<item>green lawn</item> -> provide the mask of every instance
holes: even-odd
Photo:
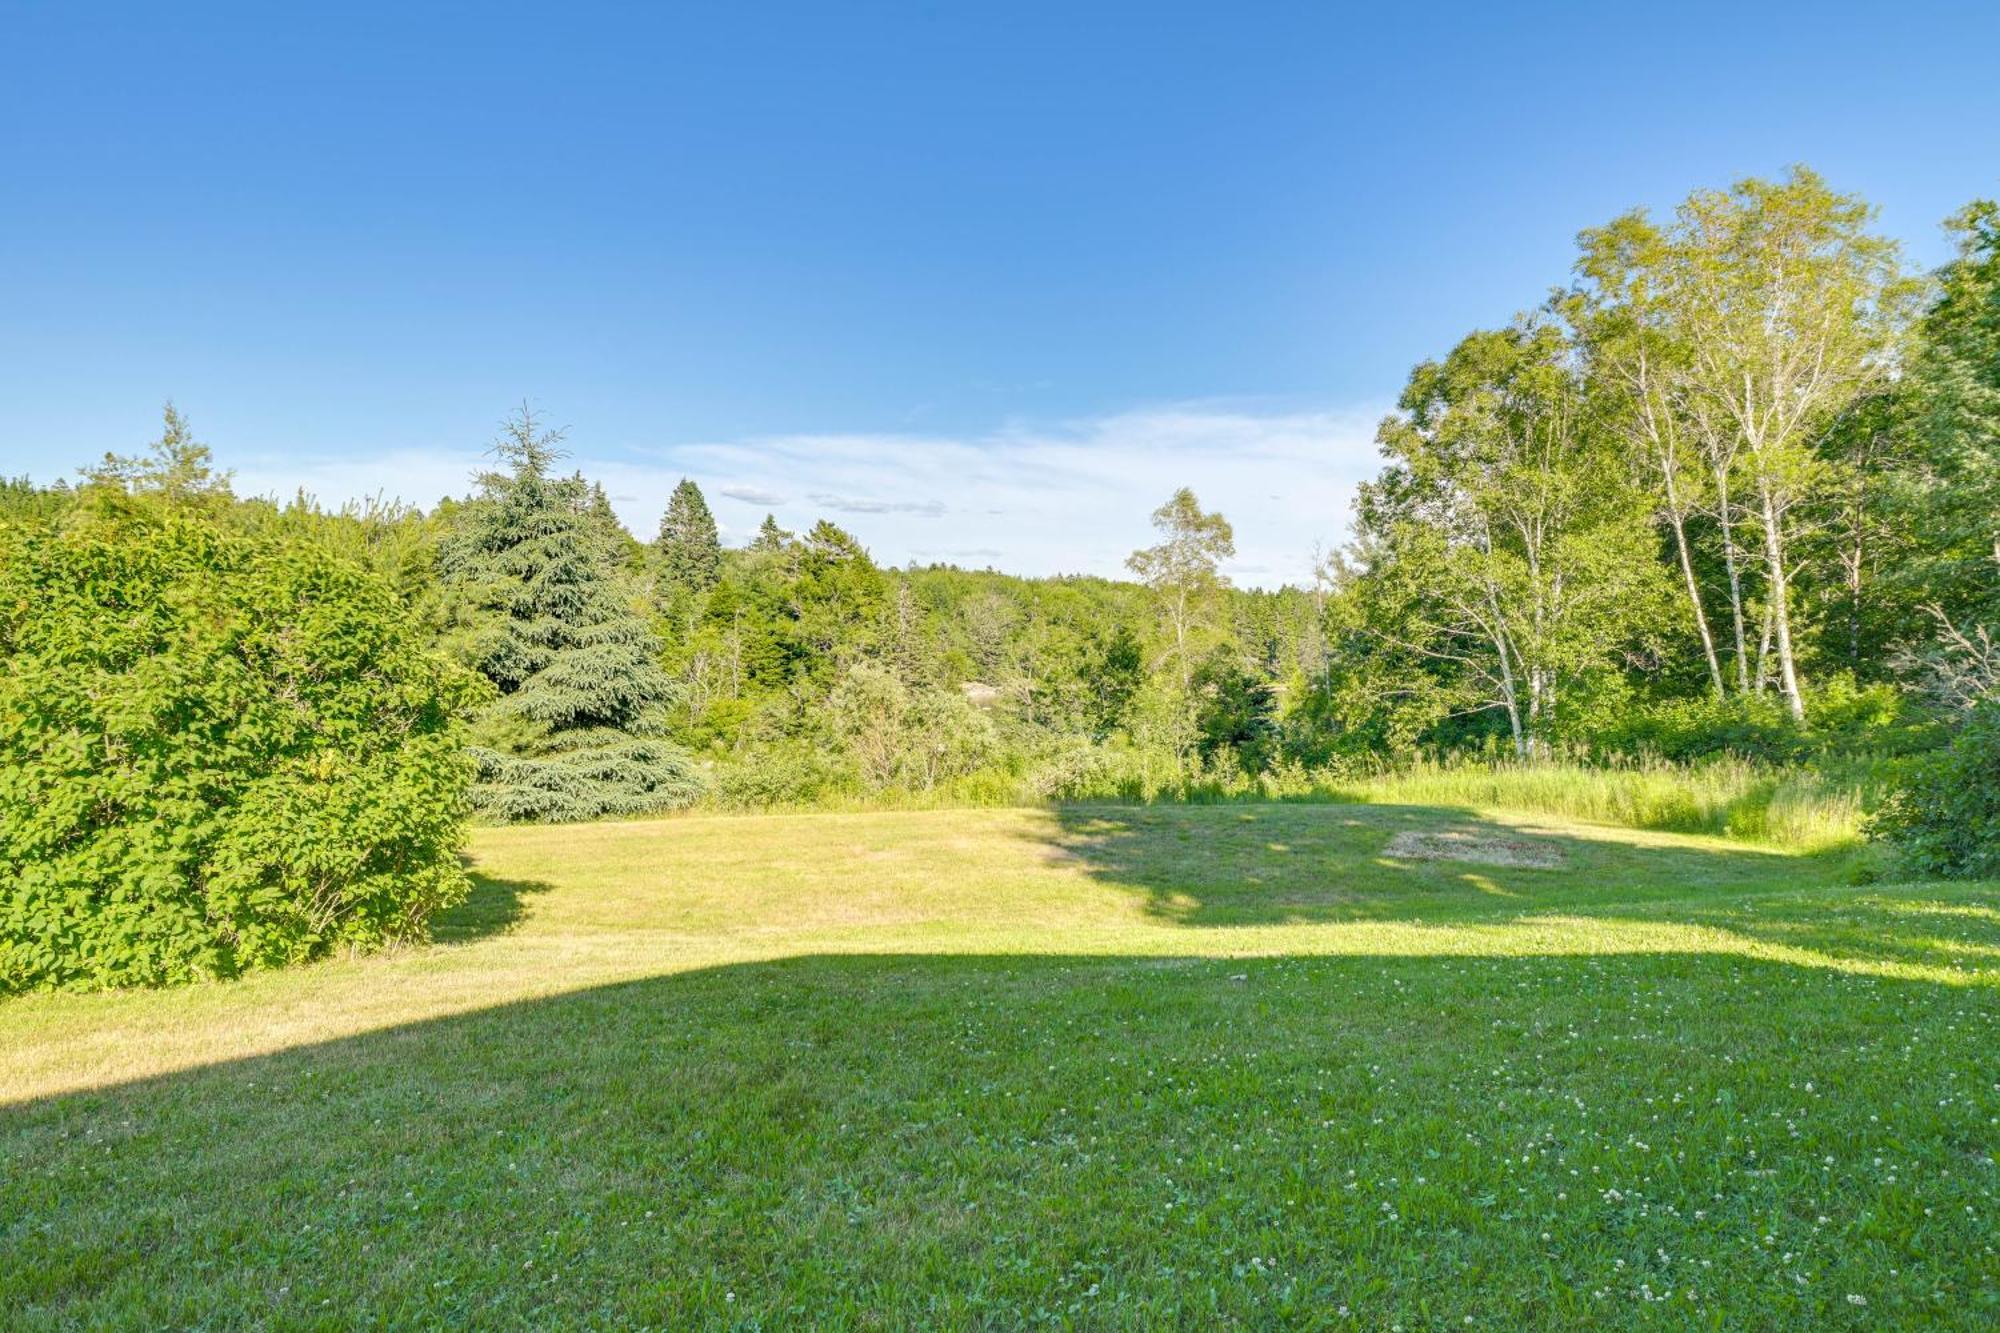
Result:
[[[0,1306],[6,1326],[865,1326],[1758,1327],[1994,1327],[2000,1317],[2000,887],[1844,885],[1845,864],[1694,837],[1413,807],[1327,805],[980,811],[713,818],[479,832],[477,897],[443,923],[437,946],[180,991],[0,1000]],[[1389,855],[1410,836],[1468,835],[1476,852],[1560,862],[1553,870]]]

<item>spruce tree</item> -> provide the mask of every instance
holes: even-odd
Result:
[[[697,484],[685,477],[676,485],[661,521],[656,545],[663,593],[670,597],[682,595],[698,596],[710,590],[720,578],[721,548],[717,525]]]
[[[501,695],[475,727],[480,778],[472,799],[480,812],[502,819],[568,821],[655,810],[687,802],[700,787],[688,756],[663,738],[662,714],[674,688],[658,663],[659,643],[617,575],[615,548],[597,512],[592,488],[579,476],[551,476],[561,434],[542,431],[526,408],[511,421],[494,451],[507,469],[482,475],[480,496],[459,511],[457,528],[439,554],[443,573],[461,592],[471,630],[461,653],[497,686]]]
[[[795,534],[780,527],[772,514],[767,513],[748,549],[755,552],[772,553],[783,549]]]

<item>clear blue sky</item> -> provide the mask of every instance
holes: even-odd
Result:
[[[149,438],[170,395],[250,490],[306,483],[330,498],[380,488],[426,502],[455,483],[510,404],[532,397],[644,529],[679,473],[743,495],[717,511],[739,533],[771,504],[788,523],[831,512],[893,562],[914,555],[1033,570],[1114,566],[1166,489],[1184,477],[1229,503],[1252,581],[1296,575],[1312,537],[1339,538],[1345,487],[1372,468],[1367,428],[1415,360],[1535,302],[1567,273],[1574,232],[1635,204],[1665,209],[1690,189],[1803,161],[1882,205],[1882,225],[1926,265],[1943,257],[1937,221],[1973,195],[2000,193],[2000,5],[1256,5],[349,5],[345,7],[0,3],[0,470],[49,478]],[[1059,522],[1030,520],[1037,495]]]

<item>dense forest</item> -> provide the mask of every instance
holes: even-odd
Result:
[[[509,420],[471,494],[424,508],[239,497],[178,412],[146,454],[109,457],[76,480],[19,480],[0,487],[0,863],[5,985],[101,983],[218,974],[409,933],[464,886],[453,852],[462,819],[569,821],[709,805],[1302,796],[1417,762],[1619,765],[1713,761],[1866,775],[1875,824],[1920,871],[1992,873],[2000,858],[2000,206],[1977,201],[1948,221],[1957,256],[1935,274],[1913,273],[1865,204],[1804,171],[1694,194],[1667,219],[1632,213],[1581,233],[1574,271],[1536,306],[1417,365],[1378,435],[1384,468],[1358,495],[1350,542],[1306,586],[1259,592],[1230,586],[1231,524],[1188,491],[1150,498],[1158,542],[1130,556],[1130,581],[878,565],[856,536],[825,520],[793,533],[769,518],[747,547],[725,549],[698,485],[682,481],[655,533],[627,532],[592,479],[564,469],[562,436],[525,407]],[[179,927],[139,909],[177,903]]]

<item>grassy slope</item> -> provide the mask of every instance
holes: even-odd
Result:
[[[804,1311],[854,1323],[1302,1323],[1457,1327],[1658,1321],[1817,1327],[1883,1322],[1989,1327],[2000,1314],[1994,1154],[2000,1117],[2000,892],[1990,887],[1845,887],[1827,882],[1835,865],[1704,839],[1515,818],[1510,836],[1552,841],[1569,863],[1555,872],[1386,859],[1395,831],[1478,824],[1467,812],[1345,805],[721,817],[479,834],[480,891],[429,949],[166,993],[0,1001],[0,1307],[21,1323],[792,1323]]]

